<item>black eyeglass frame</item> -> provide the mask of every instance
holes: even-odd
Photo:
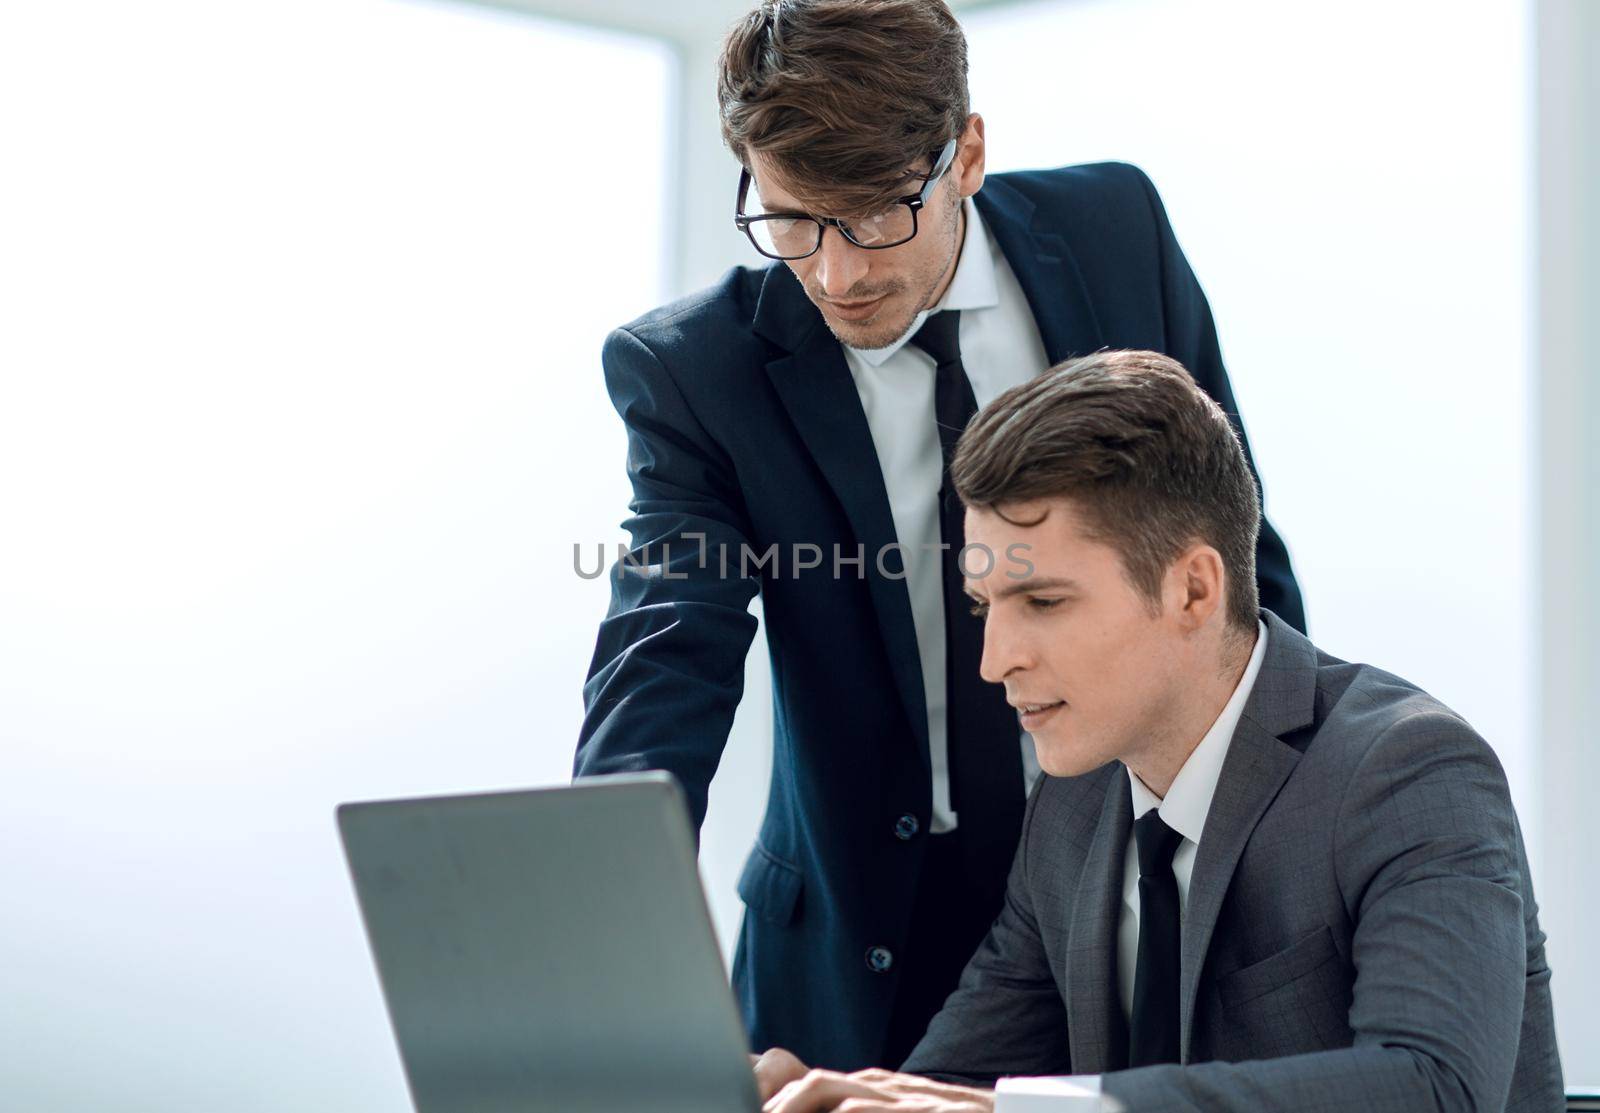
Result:
[[[939,153],[919,192],[897,199],[892,205],[905,205],[911,210],[912,226],[909,236],[891,243],[863,244],[854,237],[847,222],[835,218],[819,217],[800,212],[745,214],[744,207],[753,178],[748,169],[742,169],[736,202],[735,225],[750,241],[757,251],[765,257],[783,261],[791,261],[806,258],[820,250],[825,229],[833,226],[850,243],[865,250],[879,250],[902,245],[915,237],[919,229],[918,213],[926,204],[933,191],[951,165],[957,148],[957,139],[951,138]],[[778,220],[807,220],[818,226],[815,246],[810,251],[797,255],[776,255],[763,249],[751,227],[761,221]]]

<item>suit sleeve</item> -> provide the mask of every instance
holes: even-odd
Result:
[[[744,662],[757,625],[748,607],[758,587],[754,578],[739,576],[741,547],[749,533],[732,465],[692,413],[679,388],[655,354],[631,332],[620,328],[607,339],[602,356],[608,391],[628,433],[628,469],[633,491],[626,527],[632,539],[629,552],[611,571],[612,600],[600,627],[584,690],[585,710],[575,761],[576,776],[661,768],[674,774],[685,788],[696,827],[703,822],[709,783],[718,765],[743,688]]]
[[[1262,499],[1262,518],[1257,547],[1257,575],[1261,605],[1301,632],[1307,629],[1302,596],[1292,569],[1286,545],[1266,517],[1264,492],[1222,358],[1216,328],[1206,297],[1178,243],[1158,193],[1146,174],[1135,170],[1149,200],[1158,234],[1167,354],[1180,361],[1207,392],[1232,419]]]
[[[1250,1062],[1149,1067],[1105,1075],[1104,1088],[1131,1109],[1296,1111],[1305,1109],[1495,1113],[1506,1108],[1519,1044],[1527,965],[1517,829],[1505,780],[1493,753],[1462,721],[1441,712],[1424,712],[1394,724],[1369,750],[1348,785],[1335,832],[1335,868],[1346,907],[1356,924],[1352,946],[1356,978],[1349,1020],[1355,1040],[1345,1049]]]
[[[987,937],[967,965],[958,984],[901,1070],[905,1072],[968,1085],[990,1086],[1001,1076],[1071,1074],[1066,1012],[1035,918],[1027,866],[1029,835],[1038,800],[1050,778],[1042,778],[1030,798],[1001,910]]]

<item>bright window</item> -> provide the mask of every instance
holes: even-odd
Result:
[[[335,834],[333,805],[346,799],[565,780],[581,716],[581,687],[608,586],[573,575],[573,542],[617,541],[628,496],[623,430],[606,398],[597,357],[605,331],[660,301],[672,57],[664,46],[465,6],[378,0],[104,2],[7,6],[0,16],[0,244],[0,772],[0,952],[0,1069],[9,1108],[72,1110],[399,1110],[408,1104]]]

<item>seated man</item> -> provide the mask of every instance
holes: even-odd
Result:
[[[1082,1075],[1133,1110],[1541,1111],[1564,1107],[1547,967],[1521,834],[1495,753],[1458,715],[1411,684],[1378,669],[1334,659],[1258,604],[1253,563],[1259,518],[1257,492],[1236,436],[1221,411],[1174,361],[1150,352],[1105,352],[1065,365],[1001,395],[966,429],[950,474],[967,510],[966,586],[986,620],[981,674],[1004,687],[1048,774],[1032,793],[1002,912],[901,1074],[809,1072],[790,1055],[770,1051],[756,1066],[768,1110],[993,1110],[1001,1076]]]

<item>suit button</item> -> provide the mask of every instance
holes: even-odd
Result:
[[[895,837],[902,841],[909,841],[918,833],[920,826],[918,818],[912,814],[904,814],[895,821],[894,831]]]
[[[892,953],[886,948],[879,946],[875,946],[868,949],[866,956],[866,961],[869,969],[875,973],[886,973],[891,967],[893,963]]]

